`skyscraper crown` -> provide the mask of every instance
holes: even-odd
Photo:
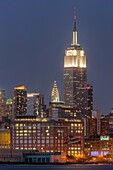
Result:
[[[55,80],[54,83],[51,95],[51,101],[54,102],[59,102],[59,93],[56,82]]]

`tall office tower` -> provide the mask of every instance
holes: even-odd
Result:
[[[101,133],[101,112],[98,110],[93,110],[92,113],[92,117],[97,119],[97,134],[100,135]],[[102,124],[104,120],[105,119],[103,119]]]
[[[40,117],[44,117],[45,113],[44,97],[44,96],[39,93],[27,93],[27,115],[32,115],[42,118]]]
[[[27,114],[27,88],[24,86],[18,86],[14,88],[13,95],[13,108],[14,110],[13,109],[14,115],[15,116],[23,116]]]
[[[86,137],[90,136],[97,135],[97,118],[93,118],[85,117],[84,120],[84,136],[88,136]]]
[[[5,90],[0,90],[0,121],[2,121],[2,117],[5,116],[5,110],[6,100],[5,102],[6,98]]]
[[[100,135],[103,135],[103,136],[109,135],[110,133],[109,133],[110,132],[110,127],[109,127],[109,118],[105,116],[104,116],[100,119]],[[111,128],[111,132],[112,132],[112,128]],[[112,134],[112,133],[111,133]]]
[[[66,104],[69,105],[76,106],[77,96],[78,88],[79,88],[81,84],[83,84],[87,82],[87,74],[86,61],[86,57],[84,53],[84,49],[78,43],[77,31],[76,24],[76,17],[74,17],[74,26],[73,33],[72,44],[65,50],[64,63],[64,99]]]
[[[6,114],[5,114],[8,119],[12,120],[13,118],[12,107],[13,109],[12,100],[13,99],[7,99],[6,104]]]
[[[109,135],[113,135],[113,109],[112,107],[111,112],[105,117],[109,119]]]
[[[54,83],[51,95],[51,102],[59,102],[59,93],[58,88],[55,80]]]
[[[76,107],[79,112],[77,116],[79,117],[77,118],[81,118],[79,119],[86,117],[90,117],[92,116],[93,104],[93,86],[92,86],[88,83],[81,85],[78,89],[76,103]]]

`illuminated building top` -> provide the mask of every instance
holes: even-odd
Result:
[[[40,94],[38,93],[27,93],[27,97],[31,97],[38,96]]]
[[[85,56],[83,48],[81,48],[81,47],[78,43],[78,38],[76,24],[76,18],[74,15],[74,26],[73,33],[72,42],[71,46],[66,49],[65,51],[64,64],[64,68],[72,67],[85,68],[86,68],[86,56]]]
[[[59,102],[59,92],[57,86],[56,81],[54,81],[54,84],[51,95],[51,101],[54,102]]]
[[[26,86],[16,86],[18,87],[14,87],[13,98],[13,108],[14,116],[22,115],[21,116],[28,114],[27,113],[27,90]]]
[[[12,104],[12,99],[8,99],[6,102],[6,104],[10,104],[8,105]]]
[[[18,86],[13,89],[17,90],[27,90],[26,86]]]

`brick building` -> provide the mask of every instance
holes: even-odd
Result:
[[[84,145],[83,144],[83,139],[81,142],[77,143],[67,143],[66,145],[65,140],[66,140],[68,136],[82,136],[83,138],[83,123],[79,120],[70,120],[72,121],[64,120],[57,120],[59,121],[48,119],[37,119],[36,117],[32,117],[28,116],[30,117],[23,117],[15,119],[15,120],[12,125],[11,132],[12,136],[11,141],[11,145],[12,149],[23,150],[33,150],[41,152],[66,152],[66,154],[71,155],[79,155],[83,154]]]

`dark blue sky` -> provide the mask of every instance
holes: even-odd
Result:
[[[23,84],[27,86],[28,91],[37,91],[45,95],[46,104],[50,100],[50,96],[53,85],[53,81],[56,80],[60,93],[61,99],[63,99],[63,64],[64,50],[70,45],[72,37],[73,21],[73,9],[76,4],[77,24],[79,38],[79,42],[84,49],[87,57],[88,75],[88,81],[91,82],[94,87],[94,109],[100,109],[104,113],[108,113],[113,105],[113,0],[1,0],[0,3],[0,89],[6,89],[7,97],[11,97],[13,88],[14,86]]]

